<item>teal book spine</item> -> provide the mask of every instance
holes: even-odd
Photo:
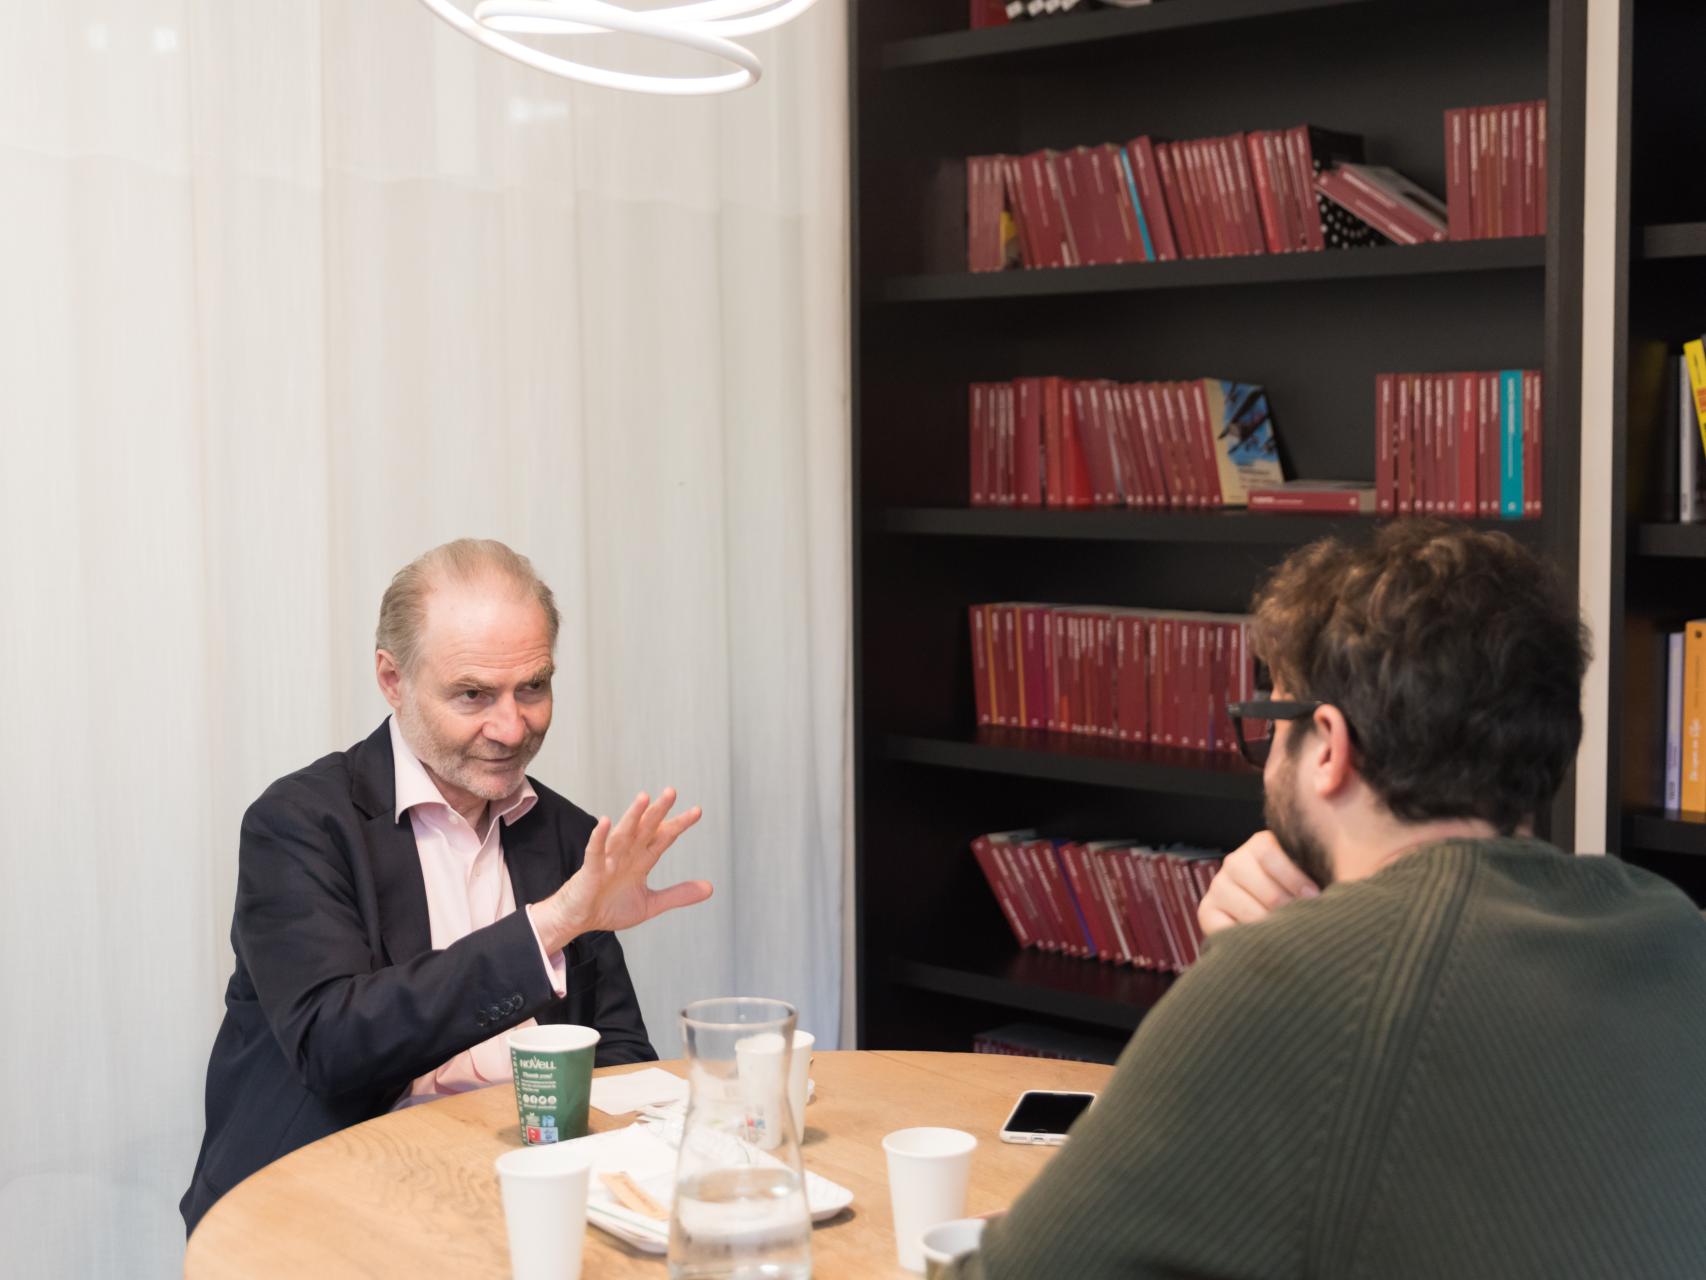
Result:
[[[1137,220],[1143,247],[1145,262],[1156,262],[1156,256],[1129,156],[1125,148],[1121,146],[1119,153],[1121,165]]]
[[[1524,478],[1523,465],[1523,376],[1521,370],[1501,370],[1500,377],[1500,516],[1505,519],[1521,519],[1523,515]]]

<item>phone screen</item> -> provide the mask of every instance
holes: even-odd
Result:
[[[1073,1123],[1091,1103],[1093,1095],[1081,1093],[1054,1093],[1033,1091],[1024,1094],[1003,1127],[1005,1131],[1024,1133],[1065,1134]]]

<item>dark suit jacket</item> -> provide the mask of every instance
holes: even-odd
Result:
[[[236,962],[226,993],[226,1013],[212,1050],[206,1084],[206,1131],[190,1187],[179,1205],[190,1230],[218,1197],[248,1175],[293,1149],[389,1110],[416,1077],[526,1019],[593,1026],[600,1031],[597,1065],[655,1060],[619,944],[613,933],[584,934],[567,948],[567,997],[556,998],[524,909],[437,951],[431,948],[427,897],[411,823],[394,819],[394,766],[387,723],[367,739],[276,782],[249,808],[242,823],[232,941]],[[592,817],[536,781],[537,805],[501,834],[505,859],[518,905],[545,899],[579,868],[594,821]]]

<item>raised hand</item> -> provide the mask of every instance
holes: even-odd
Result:
[[[1225,859],[1198,907],[1199,922],[1206,935],[1234,925],[1254,923],[1295,898],[1317,896],[1320,890],[1285,854],[1276,837],[1268,830],[1258,832]]]
[[[642,791],[613,827],[608,817],[601,817],[588,841],[582,866],[554,895],[531,908],[545,948],[554,952],[582,933],[630,928],[669,910],[696,904],[711,896],[712,884],[702,880],[686,881],[661,889],[652,889],[646,881],[654,866],[679,835],[700,820],[701,810],[696,806],[673,818],[667,816],[677,797],[673,788],[667,788],[653,801]]]

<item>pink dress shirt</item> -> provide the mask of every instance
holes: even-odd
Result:
[[[447,801],[403,738],[394,716],[390,721],[395,781],[395,821],[408,812],[414,834],[426,891],[432,949],[443,950],[476,929],[488,926],[514,912],[516,904],[502,849],[500,829],[524,817],[537,802],[537,795],[527,780],[509,797],[493,803],[484,838]],[[505,1038],[510,1030],[537,1025],[529,1019],[457,1055],[434,1070],[416,1078],[397,1107],[511,1080],[511,1066]],[[558,998],[566,995],[566,962],[562,951],[548,956],[540,943],[541,960]]]

